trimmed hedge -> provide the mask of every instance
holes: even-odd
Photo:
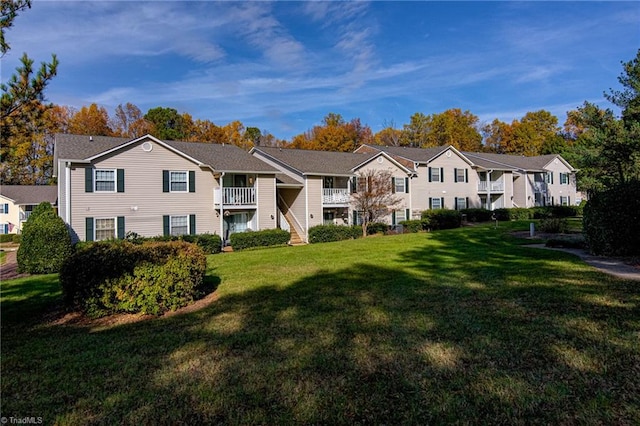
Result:
[[[487,209],[481,208],[469,208],[460,210],[461,214],[466,215],[466,220],[469,222],[486,222],[492,220],[492,216],[493,212]]]
[[[289,232],[279,229],[267,229],[269,230],[254,231],[250,231],[239,233],[230,234],[230,244],[234,250],[240,250],[257,247],[265,247],[282,245],[287,244],[291,237]]]
[[[206,269],[206,258],[204,252],[196,245],[184,242],[157,242],[138,244],[117,240],[113,241],[93,243],[82,248],[64,262],[59,274],[65,300],[70,305],[81,309],[90,315],[96,317],[119,312],[141,313],[157,315],[187,305],[203,293],[203,280]]]
[[[605,191],[592,194],[584,208],[583,219],[583,229],[588,246],[591,252],[597,255],[622,256],[640,255],[640,180],[635,180],[617,186]]]
[[[539,231],[545,233],[566,233],[569,229],[568,221],[564,218],[548,218],[546,219],[542,219],[538,225]]]
[[[388,231],[389,231],[390,226],[386,223],[378,222],[367,223],[367,235],[384,234]]]
[[[462,218],[461,212],[456,210],[443,209],[422,211],[421,218],[426,221],[429,229],[434,230],[457,228],[461,226]]]
[[[40,274],[55,273],[59,271],[63,263],[73,252],[73,247],[68,229],[61,217],[57,216],[50,203],[44,202],[35,208],[23,228],[20,246],[17,253],[18,271],[33,274]]]
[[[501,221],[518,220],[526,220],[534,218],[534,212],[532,208],[499,208],[501,209],[496,209],[492,212],[497,220]]]
[[[0,243],[6,243],[13,242],[13,238],[15,234],[1,234],[0,237]]]
[[[405,233],[416,233],[422,231],[427,231],[429,222],[426,220],[407,220],[399,222],[400,225],[402,225]]]
[[[317,225],[309,229],[309,243],[319,243],[339,241],[361,238],[362,236],[362,227],[358,225],[349,226],[337,225]]]
[[[195,244],[201,248],[207,254],[216,254],[221,252],[222,241],[220,236],[216,234],[209,234],[209,233],[193,235],[167,236],[159,236],[147,238],[141,237],[134,233],[128,233],[125,239],[134,243],[139,244],[146,242],[152,242],[154,241],[159,242],[182,241]]]

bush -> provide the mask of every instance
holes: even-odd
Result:
[[[487,209],[481,208],[469,208],[460,210],[461,214],[466,215],[466,220],[469,222],[486,222],[492,220],[492,216],[493,212]]]
[[[389,229],[389,225],[385,223],[377,222],[373,222],[368,224],[367,225],[367,235],[383,234],[387,232]]]
[[[444,209],[437,210],[426,210],[422,212],[421,216],[427,225],[429,229],[435,230],[456,228],[461,226],[462,218],[460,211]]]
[[[640,254],[640,199],[640,180],[634,180],[605,191],[592,194],[584,208],[583,219],[583,229],[588,247],[593,253],[599,255],[622,256],[636,255]]]
[[[563,218],[549,218],[541,220],[538,226],[539,231],[545,233],[565,233],[568,231],[569,227],[567,220]]]
[[[13,242],[13,238],[15,234],[1,234],[0,237],[0,243],[6,243]]]
[[[168,236],[142,237],[138,234],[134,232],[128,232],[125,236],[125,240],[126,240],[135,244],[141,244],[145,242],[152,242],[154,241],[159,242],[182,241],[195,244],[201,248],[207,254],[216,254],[221,252],[222,241],[220,236],[216,234],[209,234],[209,233],[193,235]]]
[[[534,210],[527,208],[499,208],[501,209],[496,209],[491,213],[495,215],[496,220],[502,221],[517,220],[526,220],[533,219],[534,215]]]
[[[62,219],[56,215],[50,203],[44,202],[36,207],[24,225],[20,247],[17,253],[18,271],[33,274],[39,274],[54,273],[59,271],[63,263],[73,252],[71,238],[66,225]]]
[[[279,229],[267,229],[269,230],[255,231],[250,231],[239,233],[230,234],[230,244],[234,250],[241,250],[249,248],[274,246],[287,244],[291,237],[289,232]]]
[[[13,234],[12,242],[15,244],[21,244],[22,240],[22,234]]]
[[[428,230],[428,221],[424,220],[405,220],[398,223],[403,226],[405,233],[416,233],[422,231]]]
[[[119,312],[133,312],[157,315],[186,305],[203,293],[202,283],[206,268],[206,258],[202,249],[195,245],[184,242],[152,243],[136,244],[126,241],[95,242],[82,248],[64,262],[60,274],[60,278],[66,303],[80,308],[92,316],[99,316]]]
[[[552,238],[547,240],[545,245],[548,247],[576,248],[585,248],[586,245],[584,237],[581,234],[576,236],[570,236],[558,237]]]
[[[317,225],[309,229],[309,243],[318,243],[338,241],[353,239],[362,237],[362,227],[358,225],[349,226],[333,225]]]

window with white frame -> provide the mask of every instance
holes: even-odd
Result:
[[[176,236],[189,234],[189,228],[188,216],[184,216],[171,216],[170,221],[170,234]]]
[[[462,169],[456,168],[455,171],[455,182],[459,182],[463,183],[467,181],[467,169]]]
[[[456,197],[456,210],[462,210],[467,208],[467,198],[463,197]]]
[[[441,176],[442,172],[442,168],[436,167],[430,167],[429,170],[429,182],[440,182],[442,181]]]
[[[563,184],[569,184],[569,174],[567,173],[560,173],[560,183]]]
[[[405,183],[405,178],[394,178],[395,192],[398,193],[404,193],[406,192]]]
[[[546,173],[546,183],[549,184],[553,184],[554,182],[553,176],[553,172],[551,171],[550,171]]]
[[[395,222],[396,224],[406,220],[408,219],[406,216],[406,210],[404,209],[399,209],[395,211]]]
[[[565,206],[569,205],[569,197],[565,196],[560,196],[560,205]]]
[[[435,198],[430,198],[430,208],[435,210],[438,209],[442,209],[442,200],[441,198],[433,197]]]
[[[0,214],[5,214],[9,213],[9,207],[8,203],[0,203]]]
[[[188,175],[186,171],[170,171],[170,192],[187,192],[188,188]]]
[[[114,170],[96,169],[94,177],[95,185],[95,192],[115,192],[116,188],[116,171]]]
[[[115,218],[96,218],[95,221],[95,241],[99,241],[103,240],[114,239],[116,236],[116,223]]]

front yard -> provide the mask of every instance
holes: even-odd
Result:
[[[45,313],[61,299],[55,275],[2,282],[2,417],[41,416],[45,424],[192,424],[197,422],[235,424],[331,423],[440,424],[444,423],[633,424],[640,418],[640,284],[618,280],[594,270],[569,254],[522,247],[505,232],[515,227],[528,229],[524,222],[434,232],[370,238],[343,242],[219,254],[209,257],[209,273],[217,284],[218,299],[200,311],[120,325],[54,323]]]

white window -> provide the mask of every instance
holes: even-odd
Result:
[[[116,238],[116,233],[115,218],[103,218],[101,219],[95,219],[95,240],[98,241],[112,239]]]
[[[569,204],[569,198],[565,196],[560,196],[560,204],[564,206],[570,205]]]
[[[553,177],[553,173],[554,172],[550,171],[546,173],[546,183],[549,184],[553,184],[554,182]]]
[[[442,180],[441,178],[442,168],[433,167],[429,167],[429,182],[441,182]]]
[[[170,192],[187,192],[188,188],[188,175],[186,171],[170,171]]]
[[[431,209],[441,209],[442,207],[441,198],[431,198]]]
[[[466,180],[467,173],[466,169],[460,169],[456,168],[455,171],[455,182],[462,182],[462,183],[466,182],[467,178]]]
[[[115,170],[95,169],[95,192],[115,192],[116,188],[116,175]]]
[[[467,199],[464,197],[457,197],[456,200],[456,209],[458,210],[462,210],[467,208]]]
[[[406,210],[405,209],[395,210],[395,222],[396,224],[401,222],[407,220],[406,214]]]
[[[9,213],[9,207],[8,203],[0,203],[0,212],[1,214],[5,214]]]
[[[563,184],[569,184],[569,174],[567,173],[560,173],[560,183]]]
[[[189,233],[188,225],[189,227],[188,216],[171,216],[170,221],[170,234],[176,236],[185,235]]]
[[[406,192],[405,185],[405,179],[403,178],[394,178],[395,188],[395,192],[398,193],[404,193]]]

